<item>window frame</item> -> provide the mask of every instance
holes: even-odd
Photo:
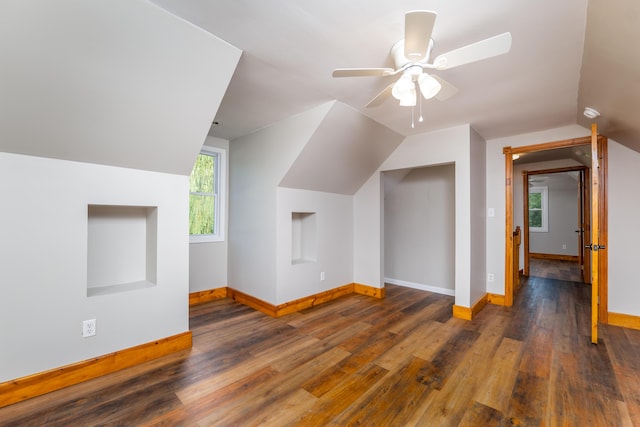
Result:
[[[536,208],[532,209],[528,202],[528,217],[531,218],[531,210],[539,210],[541,213],[541,222],[542,222],[540,227],[534,227],[529,224],[529,231],[537,233],[542,232],[548,232],[548,186],[536,186],[534,187],[530,187],[528,192],[529,196],[533,193],[541,194],[541,208],[539,209]]]
[[[213,234],[207,234],[195,235],[189,234],[189,243],[201,243],[222,242],[225,240],[226,220],[226,150],[218,147],[203,146],[198,155],[217,156],[217,166],[214,170],[214,219],[215,229]],[[194,194],[189,190],[189,195]]]

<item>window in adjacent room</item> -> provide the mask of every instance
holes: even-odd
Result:
[[[225,154],[224,150],[211,147],[204,147],[198,157],[190,176],[189,225],[190,243],[224,241],[224,204]]]
[[[548,187],[529,187],[529,194],[528,206],[529,212],[529,231],[534,232],[548,232]]]

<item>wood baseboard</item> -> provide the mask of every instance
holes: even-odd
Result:
[[[494,305],[504,306],[505,304],[505,300],[504,295],[503,295],[488,293],[487,296],[487,302]]]
[[[466,320],[470,320],[477,315],[488,302],[488,294],[484,294],[472,307],[462,307],[464,306],[453,305],[453,315],[454,317]]]
[[[228,297],[241,304],[246,305],[256,310],[273,317],[277,317],[277,307],[270,303],[264,301],[260,299],[231,288],[228,288]]]
[[[380,299],[384,298],[384,288],[377,288],[360,284],[352,283],[343,286],[311,295],[302,298],[278,305],[274,305],[265,301],[231,288],[228,288],[227,295],[233,300],[273,317],[279,317],[313,307],[326,302],[354,293],[360,294],[373,297]]]
[[[192,333],[189,331],[94,358],[58,368],[5,382],[0,384],[0,408],[92,379],[146,362],[172,353],[191,348],[192,344]]]
[[[578,262],[579,260],[578,256],[567,255],[555,254],[530,253],[529,253],[529,257],[531,258],[542,259],[554,260],[565,261]]]
[[[609,312],[608,315],[608,325],[623,327],[633,329],[640,330],[640,316],[631,315],[619,313]]]
[[[215,300],[220,299],[226,298],[228,295],[228,287],[223,287],[221,288],[216,288],[202,291],[194,292],[189,294],[189,306],[193,306]]]
[[[305,297],[276,306],[276,317],[278,317],[313,307],[326,302],[354,293],[354,288],[353,284],[350,284]]]
[[[366,285],[355,283],[353,283],[353,293],[369,296],[380,299],[383,299],[385,296],[385,288],[378,288]]]

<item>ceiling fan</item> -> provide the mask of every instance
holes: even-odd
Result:
[[[435,98],[441,101],[448,99],[457,93],[458,89],[440,77],[426,72],[426,70],[445,70],[492,57],[507,53],[511,46],[511,34],[507,32],[462,47],[439,55],[430,63],[430,54],[433,47],[433,41],[431,37],[437,14],[431,11],[416,10],[407,12],[405,16],[405,33],[403,39],[394,44],[390,53],[394,61],[395,69],[389,68],[341,68],[333,70],[332,77],[391,76],[401,74],[400,78],[388,86],[368,103],[365,107],[375,107],[380,105],[391,96],[399,100],[401,106],[416,106],[417,94],[416,86],[425,99]]]

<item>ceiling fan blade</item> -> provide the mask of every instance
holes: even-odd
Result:
[[[440,55],[434,61],[434,65],[437,70],[444,70],[507,53],[510,50],[512,41],[511,33],[508,32],[462,47]]]
[[[411,61],[417,61],[425,58],[429,45],[437,14],[431,11],[422,11],[418,10],[405,13],[404,56]]]
[[[387,99],[391,96],[392,89],[395,83],[392,83],[384,89],[369,102],[365,107],[367,108],[376,107],[380,105]]]
[[[431,75],[441,84],[441,89],[434,97],[440,101],[444,101],[452,97],[458,92],[458,88],[441,78],[435,75]]]
[[[395,74],[395,70],[390,68],[343,68],[339,69],[335,69],[332,74],[333,77],[352,77],[375,76],[386,76]]]

